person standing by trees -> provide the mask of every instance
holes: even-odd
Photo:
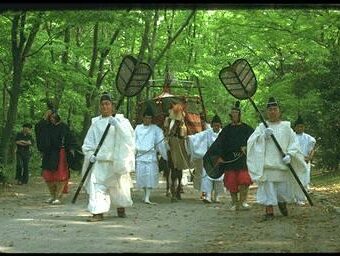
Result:
[[[231,119],[231,123],[224,127],[215,141],[207,152],[211,156],[217,157],[216,163],[228,162],[225,168],[224,179],[224,185],[230,192],[232,203],[230,210],[245,210],[250,208],[247,202],[247,197],[249,186],[253,183],[249,175],[246,163],[246,152],[247,140],[254,130],[254,129],[247,124],[241,121],[241,114],[240,103],[238,100],[231,110],[229,115]]]
[[[83,143],[82,148],[85,157],[82,172],[83,176],[89,164],[93,163],[92,168],[84,184],[85,189],[89,195],[88,210],[92,215],[87,221],[91,222],[102,221],[105,213],[110,210],[111,204],[117,207],[117,211],[118,217],[126,218],[125,208],[133,205],[130,188],[134,187],[129,173],[135,169],[135,140],[134,131],[129,121],[121,114],[116,114],[116,109],[111,97],[108,93],[104,93],[100,99],[100,107],[101,115],[92,118],[92,122]],[[111,125],[97,155],[93,155],[96,149],[108,124]]]
[[[307,191],[310,189],[311,164],[312,159],[314,155],[316,141],[314,137],[304,132],[305,130],[305,125],[303,120],[300,114],[294,124],[294,129],[302,151],[307,167],[307,172],[305,173],[301,176],[301,180],[302,184],[305,184],[305,187]],[[300,205],[305,205],[306,198],[304,194],[302,192],[297,194],[297,204]]]
[[[44,118],[37,123],[35,127],[36,137],[38,150],[42,153],[42,175],[48,187],[51,197],[45,202],[52,204],[61,204],[61,199],[63,190],[69,178],[69,165],[67,159],[67,154],[69,153],[73,154],[76,147],[76,141],[74,137],[66,123],[62,122],[60,117],[56,110],[48,110],[45,114]]]
[[[200,190],[203,196],[202,200],[206,203],[216,202],[220,202],[219,197],[224,191],[223,182],[224,175],[217,179],[212,179],[207,175],[206,171],[203,166],[203,158],[208,149],[213,143],[221,132],[222,122],[219,116],[215,115],[211,121],[211,127],[205,130],[192,135],[188,135],[187,140],[188,148],[188,153],[192,159],[199,159],[201,163],[195,166],[195,171],[195,175],[198,175],[201,180],[200,185]],[[196,169],[199,166],[201,170]]]
[[[143,188],[144,192],[144,196],[143,201],[147,204],[154,204],[149,200],[150,194],[152,189],[157,187],[159,182],[159,170],[157,158],[157,151],[166,162],[168,160],[167,155],[167,149],[166,145],[164,141],[164,135],[162,129],[156,125],[152,124],[152,120],[153,114],[151,109],[148,105],[143,115],[143,123],[136,126],[135,130],[136,150],[136,184],[138,188]]]
[[[27,184],[29,179],[29,166],[30,156],[31,158],[30,145],[31,147],[33,141],[31,133],[32,131],[32,126],[30,123],[27,123],[23,124],[21,132],[18,132],[15,139],[15,142],[17,146],[16,151],[16,171],[15,180],[17,180],[17,185]]]
[[[265,215],[263,220],[272,220],[274,216],[273,206],[277,205],[282,215],[287,216],[288,214],[287,203],[292,203],[295,198],[295,192],[299,188],[297,183],[293,178],[289,170],[287,164],[291,164],[295,171],[303,172],[306,171],[306,165],[295,134],[290,125],[290,121],[282,121],[279,105],[274,97],[270,97],[267,104],[267,127],[262,123],[258,125],[253,133],[249,138],[247,144],[247,163],[252,180],[258,183],[258,187],[256,197],[257,203],[261,204],[265,206]],[[283,158],[271,136],[274,135],[285,154]]]

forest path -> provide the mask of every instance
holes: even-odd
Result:
[[[274,208],[275,219],[271,221],[260,222],[264,212],[264,208],[254,202],[256,187],[252,186],[249,195],[249,204],[253,207],[248,211],[241,211],[233,212],[229,210],[231,200],[227,192],[224,196],[221,204],[206,204],[199,200],[199,193],[195,191],[190,183],[185,186],[181,201],[171,202],[169,197],[165,197],[165,184],[162,178],[159,188],[152,192],[151,199],[157,205],[147,205],[141,202],[142,191],[134,188],[132,192],[134,205],[126,210],[127,218],[118,218],[115,209],[104,215],[104,221],[92,223],[86,222],[87,217],[91,215],[86,211],[87,203],[86,194],[81,192],[76,203],[72,205],[71,200],[77,188],[80,177],[74,174],[69,185],[70,194],[64,194],[63,205],[51,205],[44,203],[48,196],[48,190],[41,177],[31,177],[28,185],[13,185],[0,188],[0,252],[7,253],[122,253],[126,252],[137,253],[181,253],[234,252],[250,253],[259,252],[340,252],[340,219],[339,208],[333,206],[339,205],[340,191],[332,191],[331,186],[327,188],[322,187],[314,188],[311,197],[315,206],[305,206],[289,205],[289,217],[282,217],[277,208]]]

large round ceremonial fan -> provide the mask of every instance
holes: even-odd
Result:
[[[240,100],[247,99],[255,94],[257,87],[257,81],[254,72],[248,62],[244,59],[238,59],[231,65],[222,69],[219,74],[219,78],[224,86],[231,95]]]
[[[219,74],[219,78],[226,89],[231,95],[240,100],[248,99],[251,103],[259,115],[260,118],[265,127],[268,127],[268,125],[252,99],[251,98],[255,93],[257,88],[257,84],[256,77],[249,63],[244,59],[237,59],[233,64],[222,69]],[[223,174],[223,169],[221,164],[216,164],[216,160],[214,155],[210,154],[208,150],[203,159],[203,164],[209,177],[214,178]],[[312,207],[313,204],[309,195],[305,189],[295,171],[290,163],[286,165],[289,167],[289,168],[296,181],[305,195],[307,199]],[[271,137],[274,143],[282,156],[283,158],[286,154],[283,151],[280,145],[272,133]]]
[[[123,97],[124,96],[131,97],[136,95],[141,92],[141,91],[149,80],[152,73],[151,67],[146,63],[137,61],[137,59],[130,55],[126,55],[123,59],[119,67],[118,72],[116,78],[116,85],[117,89]]]

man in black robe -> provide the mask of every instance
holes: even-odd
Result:
[[[77,146],[75,138],[66,123],[62,122],[60,117],[56,111],[52,110],[48,110],[45,114],[44,118],[37,123],[35,127],[37,146],[42,155],[42,175],[49,189],[51,196],[46,202],[53,204],[60,204],[63,190],[67,183],[69,178],[69,163],[67,155],[73,154]]]
[[[247,124],[241,121],[241,116],[240,103],[238,100],[234,106],[233,106],[229,115],[231,119],[231,123],[228,124],[223,128],[218,137],[208,150],[204,158],[204,162],[209,158],[215,166],[220,165],[224,174],[224,185],[229,190],[232,200],[231,210],[237,210],[248,209],[249,207],[246,201],[249,187],[252,182],[248,172],[246,161],[246,147],[249,136],[253,133],[254,129]],[[209,168],[206,168],[207,173],[209,176]]]

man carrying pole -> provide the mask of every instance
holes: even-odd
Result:
[[[83,170],[83,175],[90,162],[92,165],[92,169],[84,185],[86,190],[89,195],[88,211],[94,215],[88,221],[93,222],[103,220],[103,214],[109,211],[111,204],[117,207],[117,211],[118,217],[126,217],[125,211],[125,207],[129,207],[133,204],[130,190],[133,184],[129,173],[135,169],[135,140],[134,131],[129,121],[121,114],[115,114],[115,106],[109,94],[105,93],[100,97],[100,107],[101,115],[93,118],[91,125],[84,140],[82,147],[85,156]],[[111,125],[98,153],[94,154],[96,148],[104,131],[108,124]]]
[[[265,206],[265,215],[263,220],[272,220],[274,217],[273,207],[277,205],[282,215],[288,216],[287,203],[292,203],[299,188],[289,170],[289,165],[293,166],[294,170],[301,172],[306,172],[306,165],[295,134],[290,125],[290,122],[281,120],[281,114],[278,102],[273,97],[269,97],[266,114],[268,119],[266,122],[267,126],[262,123],[259,124],[253,133],[249,138],[247,142],[247,164],[251,178],[258,184],[256,197],[257,203],[261,204]],[[276,146],[272,136],[276,138],[285,155],[283,156]]]

